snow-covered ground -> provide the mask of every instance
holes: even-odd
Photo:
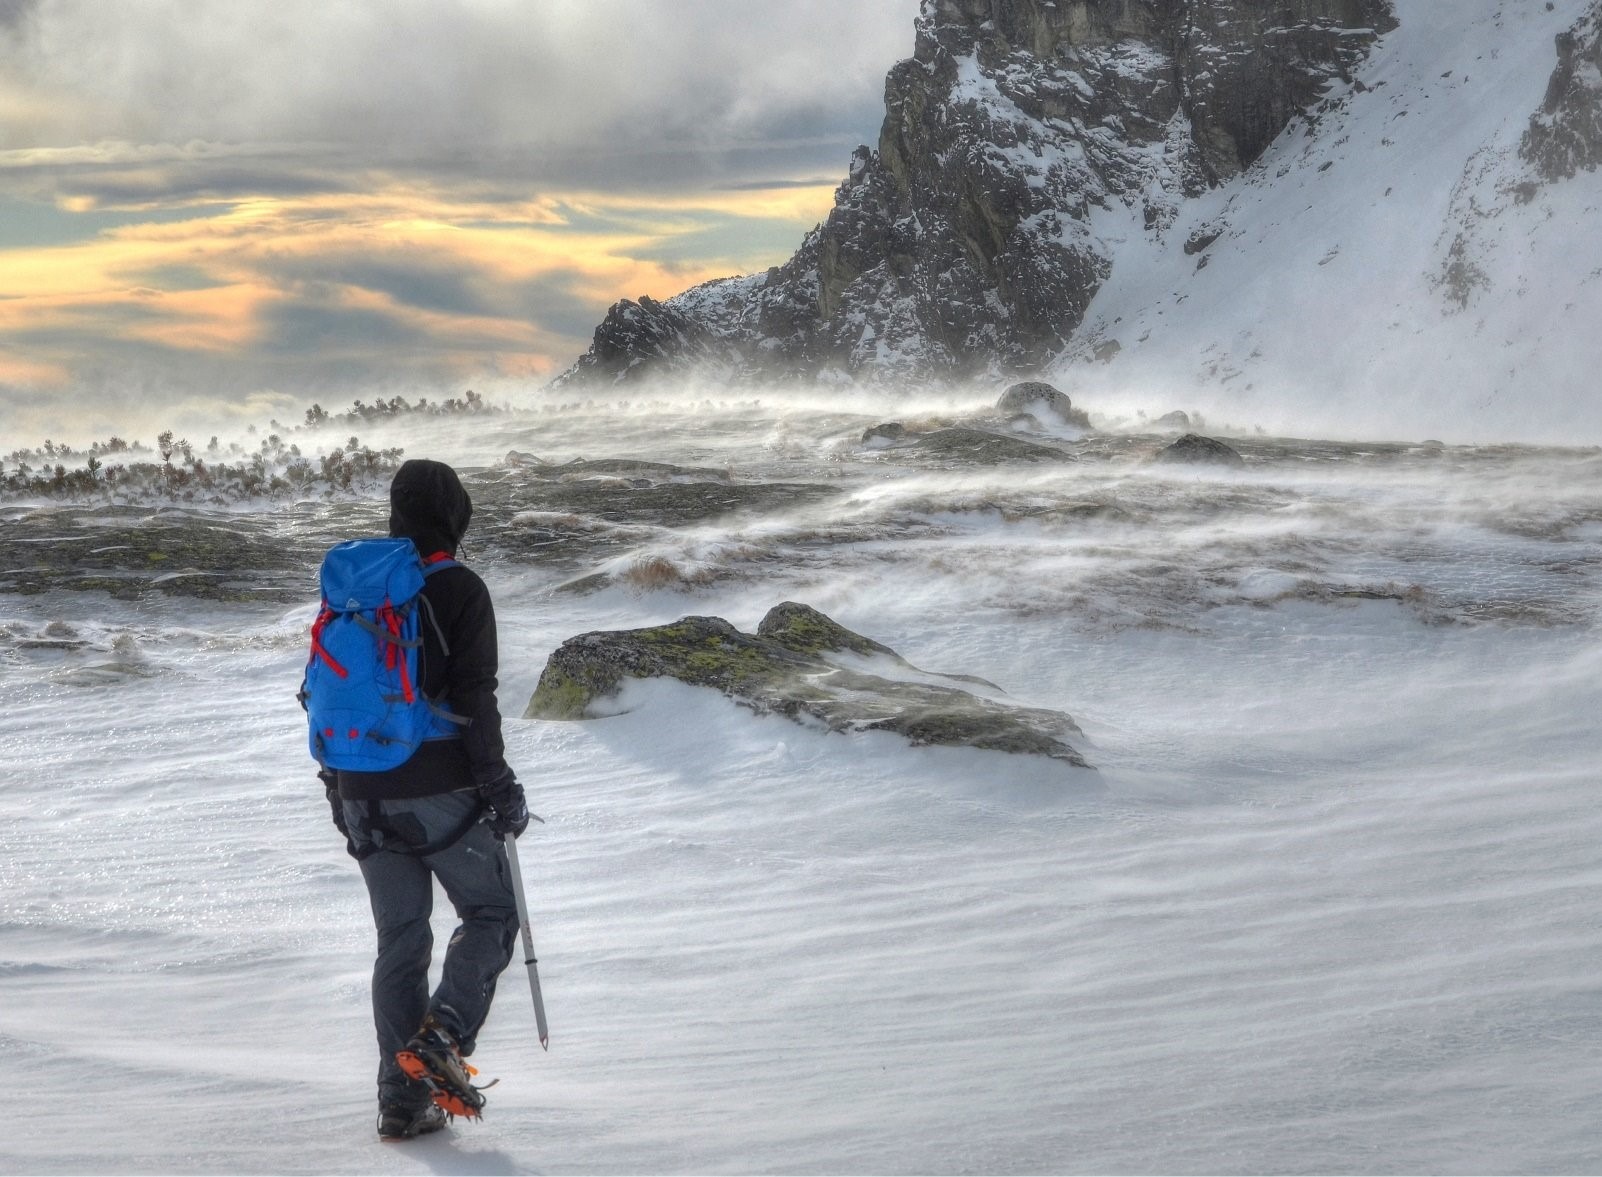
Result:
[[[476,1060],[497,1085],[484,1120],[405,1146],[376,1142],[366,986],[372,938],[361,879],[328,821],[295,702],[311,605],[232,607],[163,596],[0,595],[0,1048],[17,1104],[0,1138],[0,1172],[1593,1172],[1602,1167],[1602,923],[1599,919],[1602,465],[1592,454],[1310,448],[1233,472],[1154,468],[1130,459],[972,470],[908,466],[855,445],[864,420],[837,409],[697,405],[522,414],[466,425],[394,426],[409,454],[479,464],[519,448],[552,460],[626,455],[732,468],[739,479],[840,483],[834,504],[656,534],[648,547],[708,572],[698,589],[553,592],[572,571],[487,557],[478,565],[497,594],[509,752],[546,822],[521,842],[553,1039],[541,1053],[520,969],[509,970]],[[712,693],[659,681],[630,689],[620,716],[577,724],[518,720],[549,651],[574,633],[715,613],[746,629],[781,599],[804,600],[930,670],[977,674],[1080,721],[1097,774],[986,752],[910,748],[889,734],[842,736],[751,715]]]
[[[1111,362],[1070,362],[1057,375],[1063,387],[1090,407],[1149,402],[1326,436],[1563,442],[1602,435],[1602,332],[1602,234],[1592,230],[1602,212],[1602,173],[1592,172],[1518,193],[1533,173],[1517,156],[1519,141],[1541,104],[1557,59],[1553,41],[1587,9],[1587,0],[1518,4],[1498,0],[1396,0],[1399,27],[1382,38],[1349,87],[1337,84],[1314,126],[1299,119],[1239,180],[1180,207],[1179,218],[1158,241],[1121,207],[1094,225],[1114,260],[1112,275],[1093,300],[1079,334],[1084,356],[1111,339],[1123,348]],[[1454,255],[1478,278],[1458,295],[1446,275]],[[1192,256],[1180,244],[1219,233],[1213,245]]]

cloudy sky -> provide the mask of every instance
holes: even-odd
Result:
[[[372,394],[444,397],[476,385],[506,394],[537,387],[579,355],[608,304],[621,296],[668,296],[700,281],[782,262],[826,211],[855,144],[877,140],[885,70],[910,52],[918,0],[304,0],[0,0],[0,453],[50,436],[82,442],[199,407],[252,420]]]

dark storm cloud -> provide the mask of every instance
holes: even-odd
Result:
[[[585,296],[580,290],[587,278],[580,272],[555,270],[542,274],[538,280],[519,283],[507,303],[518,315],[540,326],[553,335],[570,339],[576,344],[587,342],[606,308],[606,304]]]
[[[411,263],[391,258],[377,260],[368,257],[316,258],[271,258],[260,263],[259,272],[288,287],[305,283],[349,286],[384,294],[403,305],[452,315],[489,316],[504,314],[507,307],[485,289],[489,279],[469,264],[429,259]]]
[[[398,317],[381,311],[301,303],[270,307],[261,316],[260,327],[264,336],[255,350],[267,356],[298,356],[316,354],[354,354],[366,357],[387,348],[402,347],[415,349],[420,341],[415,330]]]
[[[144,301],[84,301],[58,310],[47,325],[16,329],[6,335],[6,344],[61,351],[84,350],[97,346],[102,339],[120,337],[128,328],[172,321],[173,317],[159,304],[159,299],[152,298]]]
[[[374,344],[392,344],[391,318],[366,320],[346,314],[326,330],[318,324],[332,287],[349,287],[386,295],[400,306],[451,316],[491,319],[502,318],[531,323],[554,336],[587,339],[607,306],[583,290],[594,279],[578,270],[543,271],[537,279],[504,280],[464,263],[434,258],[409,261],[387,258],[381,261],[354,257],[342,259],[271,259],[261,264],[259,272],[308,301],[268,320],[273,324],[269,350],[312,344],[324,346],[332,339],[345,343],[364,337]],[[470,326],[435,328],[446,332],[449,347],[485,346],[486,341]],[[421,344],[413,328],[408,346]]]
[[[49,246],[81,241],[100,232],[134,224],[160,224],[203,217],[226,211],[229,205],[197,206],[185,205],[169,209],[142,209],[136,213],[121,211],[68,212],[52,204],[10,199],[0,194],[0,250],[28,246]]]
[[[318,175],[292,168],[278,169],[266,167],[241,168],[222,165],[190,165],[183,167],[154,169],[136,173],[103,172],[75,172],[59,176],[56,187],[64,197],[87,197],[99,205],[117,206],[183,203],[198,201],[224,201],[245,197],[298,197],[347,191],[349,181],[333,175]]]
[[[798,245],[813,206],[797,177],[845,177],[852,147],[878,137],[885,70],[911,50],[918,0],[787,0],[388,0],[383,4],[330,4],[325,0],[0,0],[0,273],[17,299],[0,301],[0,381],[28,392],[19,402],[0,395],[0,426],[51,397],[62,421],[132,403],[241,402],[256,394],[347,403],[352,394],[438,392],[474,371],[531,381],[581,353],[609,302],[783,261]]]
[[[0,0],[0,29],[14,30],[20,27],[24,22],[39,6],[39,0]]]
[[[375,167],[464,181],[496,176],[553,187],[593,184],[637,189],[746,179],[764,162],[768,175],[844,164],[844,151],[878,132],[885,69],[911,49],[916,0],[861,5],[857,0],[803,0],[778,6],[731,0],[677,4],[651,0],[550,0],[539,5],[398,0],[382,5],[329,6],[322,0],[254,0],[202,5],[165,0],[109,5],[97,0],[54,0],[36,8],[19,0],[0,0],[0,21],[31,15],[27,37],[0,52],[0,76],[39,96],[49,118],[10,120],[0,145],[19,148],[81,143],[191,144],[317,144],[337,152],[339,173]],[[266,178],[258,172],[225,170],[203,183],[181,175],[174,185],[224,195]],[[104,186],[106,199],[132,199],[139,185]],[[292,159],[267,164],[310,182]],[[224,161],[206,160],[204,170],[227,169]]]
[[[716,185],[716,190],[727,191],[761,191],[796,188],[810,188],[836,184],[840,181],[834,177],[815,177],[803,179],[760,179]]]

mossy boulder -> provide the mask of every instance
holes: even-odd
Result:
[[[846,652],[869,656],[899,657],[890,647],[858,634],[809,606],[793,602],[785,602],[770,609],[758,626],[757,635],[777,644],[794,653],[807,656]]]
[[[624,631],[598,631],[571,638],[551,655],[525,713],[526,719],[582,719],[591,714],[594,704],[616,695],[628,678],[666,677],[716,689],[758,714],[776,713],[799,721],[820,722],[833,731],[897,731],[915,745],[965,746],[1051,758],[1079,768],[1089,765],[1066,738],[1083,735],[1070,716],[1056,711],[1014,705],[983,679],[925,674],[882,644],[850,630],[808,606],[787,601],[771,610],[752,635],[719,618],[690,616],[667,625]],[[951,684],[978,686],[986,695]]]

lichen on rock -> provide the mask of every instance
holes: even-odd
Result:
[[[950,745],[1043,756],[1083,769],[1089,763],[1066,739],[1083,734],[1064,712],[1014,705],[983,679],[925,674],[888,647],[854,632],[809,606],[787,601],[768,612],[754,634],[744,633],[722,618],[691,616],[669,624],[633,630],[589,632],[570,639],[551,654],[525,712],[526,719],[574,720],[592,714],[594,706],[617,695],[626,680],[663,677],[718,690],[752,711],[819,723],[836,732],[875,730],[899,733],[915,745]]]

